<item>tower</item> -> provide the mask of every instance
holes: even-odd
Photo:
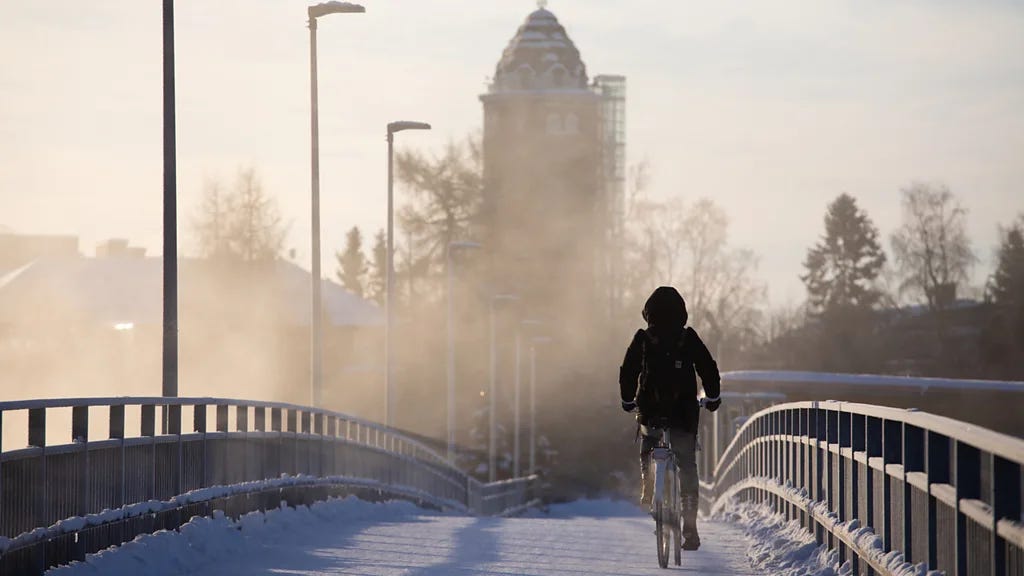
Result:
[[[573,326],[610,316],[613,300],[617,234],[620,229],[624,151],[622,132],[624,121],[625,79],[620,76],[599,76],[592,85],[579,52],[558,19],[542,5],[524,21],[502,54],[487,92],[480,96],[484,110],[483,160],[484,164],[484,201],[483,222],[492,263],[492,279],[496,290],[518,293],[532,312]]]

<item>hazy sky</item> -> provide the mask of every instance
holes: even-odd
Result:
[[[970,209],[969,227],[982,263],[975,278],[990,270],[997,227],[1024,209],[1024,4],[1012,1],[708,2],[552,0],[549,5],[580,49],[590,74],[619,73],[628,76],[628,154],[631,161],[650,160],[655,195],[711,196],[730,213],[732,242],[756,250],[774,302],[796,302],[804,296],[798,276],[805,253],[821,232],[824,206],[841,191],[856,195],[887,237],[899,220],[899,188],[914,179],[946,182]],[[86,254],[104,237],[124,237],[160,253],[162,185],[161,108],[161,3],[157,0],[1,0],[0,13],[0,227],[21,233],[79,233]],[[400,144],[436,148],[481,127],[480,94],[506,43],[535,4],[529,0],[366,0],[367,14],[324,17],[319,28],[322,211],[325,271],[334,272],[333,255],[351,225],[376,230],[385,220],[385,123],[399,118],[429,121],[436,131],[399,134]],[[189,223],[206,177],[232,178],[239,166],[256,166],[291,226],[287,246],[309,261],[309,41],[304,2],[289,0],[179,0],[176,7],[179,218],[183,249],[191,249]]]

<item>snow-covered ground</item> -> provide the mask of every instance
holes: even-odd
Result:
[[[652,521],[635,506],[624,502],[586,501],[558,505],[517,518],[485,518],[426,511],[404,502],[375,504],[347,498],[294,509],[287,508],[246,515],[236,523],[223,517],[195,518],[179,531],[142,536],[123,546],[90,556],[86,562],[50,571],[54,576],[105,575],[238,575],[281,574],[306,575],[332,574],[388,576],[406,575],[435,576],[457,574],[624,576],[664,574],[657,566]],[[814,546],[812,539],[791,528],[769,522],[752,531],[749,511],[732,516],[749,527],[719,520],[701,523],[702,549],[683,553],[683,568],[704,575],[747,575],[822,576],[835,574],[834,559]]]

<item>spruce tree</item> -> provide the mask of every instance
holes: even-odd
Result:
[[[1017,308],[1024,306],[1024,215],[1017,222],[1004,232],[998,251],[998,263],[995,271],[989,281],[989,290],[991,298],[997,304]]]
[[[363,298],[364,292],[364,279],[368,269],[366,258],[362,250],[362,236],[358,227],[354,227],[346,234],[346,247],[344,251],[336,255],[339,267],[337,275],[343,286],[358,296]]]
[[[372,259],[366,289],[366,293],[368,297],[383,306],[385,298],[385,291],[387,260],[386,235],[383,230],[379,230],[376,234],[371,256]]]
[[[819,315],[846,309],[869,309],[878,302],[880,294],[873,284],[887,259],[878,242],[878,231],[866,213],[858,207],[855,199],[844,192],[828,206],[825,218],[825,235],[808,252],[804,265],[807,271],[801,278],[806,285],[812,312]]]

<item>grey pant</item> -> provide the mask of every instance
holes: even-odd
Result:
[[[682,496],[691,496],[696,502],[699,488],[696,459],[696,433],[687,431],[681,428],[670,429],[670,439],[679,472]],[[641,470],[646,475],[650,463],[651,453],[657,444],[659,437],[643,435],[641,447]]]

